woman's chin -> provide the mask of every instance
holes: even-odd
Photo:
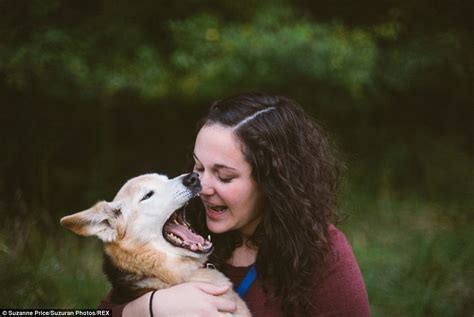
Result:
[[[220,221],[216,221],[211,219],[208,217],[207,216],[206,221],[207,227],[209,231],[215,234],[220,234],[229,231],[233,229],[228,223]]]

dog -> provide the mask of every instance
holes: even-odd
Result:
[[[196,233],[185,219],[183,207],[202,190],[197,173],[182,175],[172,179],[160,174],[146,174],[131,179],[125,183],[116,195],[112,202],[100,201],[89,209],[61,218],[61,225],[77,234],[84,236],[97,236],[104,243],[104,271],[112,285],[112,301],[118,303],[126,303],[152,290],[167,288],[177,284],[194,281],[230,286],[229,291],[222,295],[235,302],[237,309],[232,316],[242,317],[251,315],[244,301],[233,291],[231,282],[218,270],[204,267],[213,248],[210,238],[206,239]]]

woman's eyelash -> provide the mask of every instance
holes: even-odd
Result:
[[[218,175],[217,174],[217,178],[220,182],[224,183],[228,183],[230,182],[235,178],[233,177],[222,177]],[[196,166],[194,166],[193,170],[198,172],[202,172],[204,171],[204,167]]]
[[[225,178],[218,176],[219,181],[220,181],[224,183],[230,183],[228,182],[232,181],[233,178],[232,177],[228,178]]]

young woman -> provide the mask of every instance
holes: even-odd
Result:
[[[194,169],[199,175],[203,188],[200,196],[202,203],[197,219],[205,219],[204,227],[211,235],[215,248],[210,261],[238,285],[255,266],[257,277],[243,297],[254,316],[370,316],[367,294],[362,276],[352,250],[345,237],[334,225],[338,179],[338,162],[321,128],[311,120],[296,102],[285,97],[260,94],[244,94],[215,102],[202,122],[196,139],[193,156],[195,161]],[[155,316],[223,316],[235,309],[234,304],[217,296],[226,291],[225,287],[203,283],[184,283],[155,293],[151,304]],[[100,307],[114,309],[114,316],[149,316],[150,293],[125,305],[117,306],[105,299]]]

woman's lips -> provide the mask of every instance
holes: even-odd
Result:
[[[213,220],[218,220],[224,217],[225,215],[228,210],[228,208],[226,208],[222,210],[215,210],[208,205],[207,204],[205,205],[206,209],[206,213],[207,217]]]
[[[228,207],[225,205],[215,204],[205,200],[201,198],[202,202],[205,208],[207,217],[213,220],[218,220],[224,217],[224,216],[228,210]]]

